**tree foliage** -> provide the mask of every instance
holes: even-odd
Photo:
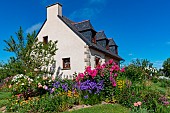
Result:
[[[165,75],[165,76],[170,77],[170,58],[169,58],[163,62],[163,71]]]
[[[146,71],[147,68],[152,68],[152,66],[153,64],[149,61],[146,59],[136,59],[135,61],[134,59],[130,65],[126,67],[126,72],[125,70],[126,77],[127,77],[132,80],[135,81],[141,81],[145,79],[149,78],[150,71],[149,73],[147,69]]]
[[[32,75],[43,73],[52,73],[55,71],[53,70],[48,69],[53,66],[54,69],[54,62],[55,64],[54,55],[56,54],[57,46],[56,48],[57,41],[54,42],[50,41],[49,40],[48,44],[44,44],[43,42],[38,41],[38,37],[37,39],[35,30],[32,34],[28,33],[25,38],[24,35],[24,33],[21,27],[20,28],[18,32],[16,32],[16,37],[11,36],[9,40],[4,40],[5,44],[6,42],[6,47],[3,49],[8,52],[14,53],[14,56],[9,58],[8,63],[4,64],[1,65],[0,71],[3,71],[3,77],[5,73],[7,77],[8,76],[12,76],[16,74],[21,74],[32,73]]]

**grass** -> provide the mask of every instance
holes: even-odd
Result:
[[[0,92],[0,100],[5,99],[7,99],[11,97],[11,93],[9,92]]]
[[[8,98],[12,97],[11,96],[11,93],[9,92],[0,92],[0,108],[8,104],[9,100],[8,102]]]
[[[162,86],[166,83],[162,82],[159,82],[159,81],[155,83],[153,82],[152,81],[151,88],[154,90],[156,90],[163,94],[167,94],[170,95],[170,86],[166,85],[168,86]]]
[[[104,105],[96,105],[93,107],[85,108],[77,110],[70,111],[64,112],[62,113],[128,113],[131,111],[129,109],[122,106],[118,104],[106,104]]]

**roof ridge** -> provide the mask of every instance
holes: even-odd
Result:
[[[84,20],[80,22],[74,22],[74,24],[77,24],[89,21],[91,20]]]

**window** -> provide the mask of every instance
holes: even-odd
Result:
[[[95,35],[92,39],[92,42],[96,44],[96,38]]]
[[[109,45],[108,46],[107,44],[106,49],[109,50]]]
[[[48,43],[48,36],[44,36],[46,37],[43,37],[43,41],[45,45],[46,44]]]
[[[96,66],[100,65],[100,58],[99,57],[95,57],[95,66],[98,67]]]
[[[63,69],[70,69],[70,58],[64,58],[62,59],[63,61]]]

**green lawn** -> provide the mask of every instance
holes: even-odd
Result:
[[[118,104],[106,104],[104,105],[97,105],[92,107],[79,109],[79,110],[70,111],[64,112],[62,113],[128,113],[131,111],[129,109],[122,106]]]
[[[8,103],[8,98],[12,97],[11,96],[11,93],[9,92],[0,92],[0,108],[4,106]]]
[[[6,99],[11,97],[11,93],[9,92],[0,92],[0,101],[2,99]]]

